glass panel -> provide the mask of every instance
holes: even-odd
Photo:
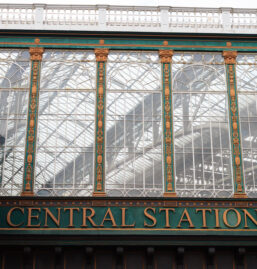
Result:
[[[239,95],[238,93],[239,113],[240,117],[241,137],[241,142],[243,154],[244,176],[245,178],[246,192],[249,197],[257,198],[257,54],[240,54],[237,58],[237,75],[238,87]]]
[[[227,197],[232,195],[233,188],[231,170],[231,158],[228,117],[228,103],[226,95],[225,70],[223,60],[219,54],[199,53],[185,54],[175,54],[172,67],[173,75],[173,103],[174,125],[175,165],[176,187],[176,191],[179,196],[196,197]]]
[[[237,70],[236,68],[237,76],[237,86],[238,92],[253,92],[257,93],[257,78],[256,80],[257,72],[257,55],[255,54],[239,54],[237,58]]]
[[[96,79],[95,75],[96,71],[95,56],[92,51],[70,51],[62,50],[58,51],[52,50],[54,51],[46,51],[43,56],[42,66],[41,81],[40,87],[41,91],[50,89],[55,90],[65,89],[68,90],[79,90],[77,89],[90,90],[95,89],[95,85]]]
[[[5,88],[20,88],[27,89],[29,86],[30,63],[30,59],[29,52],[24,50],[9,50],[1,49],[0,52],[0,89]]]
[[[26,125],[29,90],[30,58],[28,51],[22,50],[0,50],[0,195],[19,195],[22,189],[25,147]]]
[[[204,53],[193,53],[185,52],[181,52],[179,53],[175,53],[172,58],[172,61],[173,65],[181,64],[184,65],[198,64],[203,65],[207,65],[210,67],[209,65],[222,65],[224,64],[224,60],[221,54],[219,53],[212,53],[208,52]]]
[[[92,194],[93,186],[94,131],[95,97],[95,80],[96,66],[93,51],[87,52],[49,51],[44,54],[42,69],[42,77],[41,82],[42,88],[40,92],[39,105],[38,135],[37,150],[35,191],[36,195],[88,196]]]
[[[160,196],[163,192],[162,153],[162,122],[161,71],[157,53],[149,52],[111,52],[109,56],[109,61],[107,65],[107,83],[108,87],[107,91],[106,136],[106,191],[109,196]]]

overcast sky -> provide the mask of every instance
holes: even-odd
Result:
[[[84,5],[82,4],[89,5],[101,4],[114,5],[127,5],[156,6],[171,6],[180,7],[184,6],[191,7],[223,7],[246,8],[257,8],[257,0],[179,0],[181,1],[175,0],[129,0],[125,1],[117,0],[0,0],[0,3],[7,3],[16,4],[14,3],[23,4],[21,3],[27,4],[40,3],[51,4],[80,5]]]

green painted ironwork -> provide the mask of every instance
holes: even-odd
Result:
[[[93,196],[105,196],[105,136],[105,114],[106,92],[106,63],[107,59],[108,51],[107,49],[95,49],[95,52],[97,64],[97,69],[96,98],[96,107],[95,142],[95,166],[94,191]]]
[[[39,88],[40,72],[41,63],[43,51],[43,48],[30,48],[31,62],[30,88],[29,96],[27,124],[26,143],[24,163],[23,185],[22,194],[24,196],[30,196],[34,195],[33,189],[34,185],[35,169],[36,144],[37,133],[38,111]]]
[[[160,50],[159,53],[161,61],[162,67],[162,81],[163,95],[162,93],[163,99],[163,137],[164,141],[163,145],[164,157],[164,196],[169,197],[176,197],[175,187],[174,164],[174,159],[173,136],[173,132],[172,128],[173,124],[172,101],[172,90],[171,67],[171,62],[173,51],[171,50]]]
[[[107,34],[99,34],[99,37],[91,36],[88,34],[81,34],[80,37],[65,35],[58,37],[52,35],[50,31],[47,36],[41,36],[37,33],[37,38],[35,38],[35,34],[27,35],[8,36],[3,33],[0,37],[0,47],[5,48],[22,48],[35,47],[39,46],[44,48],[67,49],[89,49],[100,48],[114,49],[149,50],[170,49],[180,51],[219,51],[221,52],[227,49],[234,49],[238,51],[246,52],[249,51],[256,52],[257,46],[257,41],[250,39],[241,40],[230,35],[221,38],[217,37],[208,38],[202,35],[195,36],[186,34],[174,35],[170,34],[170,35],[165,34],[161,36],[157,35],[144,35],[144,33],[137,38],[132,35],[112,34],[112,38]]]
[[[230,127],[231,141],[232,157],[233,177],[234,185],[234,198],[246,198],[244,179],[243,167],[242,162],[242,153],[241,146],[239,118],[238,99],[237,93],[236,74],[236,61],[237,51],[224,51],[223,55],[225,59],[226,69],[226,77],[227,83],[228,101],[229,107]]]

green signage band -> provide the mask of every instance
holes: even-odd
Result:
[[[53,231],[57,234],[61,233],[66,234],[77,232],[85,234],[104,234],[110,231],[114,234],[129,233],[151,234],[154,232],[161,234],[176,234],[188,232],[190,234],[200,234],[204,231],[216,234],[252,234],[257,235],[257,208],[240,208],[192,207],[159,207],[153,206],[143,207],[109,206],[111,207],[95,206],[77,206],[73,207],[53,206],[6,206],[0,208],[1,223],[0,224],[0,233],[7,231],[10,233],[17,231],[21,233],[44,233],[49,234]]]

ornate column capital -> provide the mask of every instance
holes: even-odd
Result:
[[[97,48],[93,51],[95,52],[96,60],[98,62],[106,62],[107,60],[108,55],[109,51],[109,49],[103,48]]]
[[[163,63],[171,63],[173,54],[173,50],[159,50],[159,56],[162,64]]]
[[[223,55],[225,62],[225,64],[236,64],[237,51],[223,51]]]
[[[30,55],[30,59],[33,61],[40,61],[42,60],[42,56],[44,52],[44,48],[34,47],[30,47],[32,48],[29,48]]]

